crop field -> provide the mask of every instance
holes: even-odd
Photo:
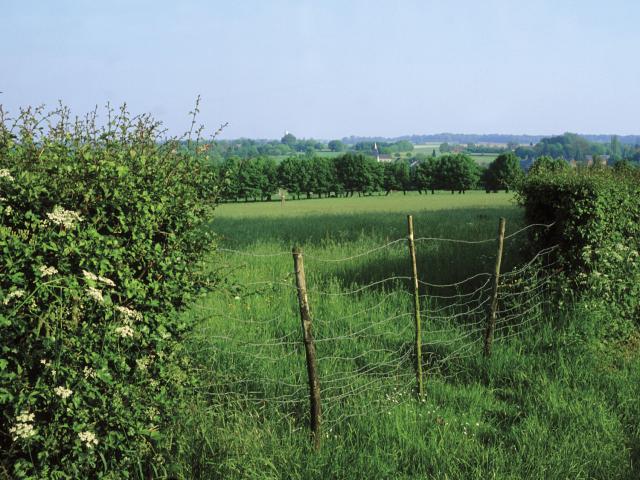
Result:
[[[218,290],[197,301],[185,315],[199,325],[185,346],[202,382],[189,410],[177,415],[175,434],[183,445],[174,462],[184,478],[274,478],[312,479],[341,478],[638,478],[640,451],[637,421],[640,407],[625,400],[640,395],[640,364],[636,356],[609,355],[616,346],[600,343],[600,319],[606,314],[579,304],[567,307],[548,296],[545,286],[550,280],[522,248],[526,242],[522,213],[511,195],[470,192],[464,195],[417,194],[276,202],[220,205],[212,223],[220,247],[207,266],[213,278],[220,278]],[[310,441],[307,375],[291,253],[293,245],[302,248],[317,352],[322,405],[321,448],[316,451]],[[494,268],[498,217],[508,220],[503,269],[506,279],[492,357],[484,359],[481,352],[487,298],[491,291],[486,274]],[[406,214],[414,217],[423,329],[422,334],[425,392],[423,402],[416,395],[413,309],[407,241]]]
[[[414,145],[414,152],[417,153],[423,153],[429,155],[431,155],[434,150],[438,155],[440,153],[439,150],[440,143],[426,143],[424,144],[420,144]]]
[[[470,154],[470,156],[478,165],[483,166],[487,166],[496,159],[498,155],[496,154]]]

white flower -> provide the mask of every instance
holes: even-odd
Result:
[[[136,363],[139,370],[143,371],[147,370],[150,363],[151,363],[151,359],[148,357],[142,357],[144,358],[136,359]]]
[[[44,277],[53,275],[58,273],[58,271],[55,267],[42,265],[42,266],[38,267],[41,273],[41,277]]]
[[[55,388],[54,389],[55,394],[59,396],[63,399],[65,399],[69,397],[73,394],[72,390],[65,387],[59,386]]]
[[[20,415],[17,416],[17,421],[23,423],[30,423],[34,422],[36,416],[32,413],[27,412],[29,411],[22,411]]]
[[[80,222],[84,220],[78,212],[67,210],[60,206],[55,206],[52,213],[47,213],[48,221],[51,223],[64,226],[66,228],[71,228]]]
[[[86,280],[87,279],[96,282],[98,281],[98,276],[88,271],[84,270],[82,270],[82,273]]]
[[[125,326],[117,327],[115,331],[120,337],[125,338],[129,337],[130,338],[134,336],[134,330],[128,325],[123,325]]]
[[[96,275],[91,272],[84,270],[83,269],[82,273],[85,278],[86,279],[95,282],[100,282],[106,285],[111,287],[115,287],[117,285],[113,281],[105,277],[99,276]]]
[[[23,290],[19,289],[12,292],[11,292],[7,295],[3,301],[4,306],[9,304],[11,300],[18,298],[20,298],[24,296],[26,292]]]
[[[126,320],[141,321],[143,317],[141,313],[133,309],[128,308],[123,306],[116,306],[115,309],[123,315]]]
[[[35,415],[27,410],[23,410],[16,418],[16,424],[10,428],[9,432],[14,436],[14,440],[23,439],[27,439],[33,437],[37,432],[32,423],[35,421]]]
[[[14,177],[13,177],[8,169],[0,169],[0,178],[4,178],[10,181],[14,181]]]
[[[117,285],[112,280],[105,277],[99,276],[98,279],[101,282],[106,285],[111,287],[115,287]]]
[[[95,378],[96,374],[95,370],[93,368],[85,366],[83,370],[83,374],[85,378]]]
[[[100,303],[104,303],[104,298],[101,291],[97,289],[92,287],[88,287],[86,290],[87,295],[94,300]]]
[[[84,443],[87,448],[92,448],[99,443],[94,433],[90,431],[83,431],[85,432],[80,432],[79,431],[78,436],[83,443]]]

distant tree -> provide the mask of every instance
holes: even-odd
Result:
[[[402,187],[396,176],[396,171],[394,163],[384,163],[383,166],[384,173],[383,176],[383,188],[386,192],[388,196],[390,192],[394,190],[400,190]]]
[[[339,152],[344,151],[346,146],[345,145],[342,141],[338,140],[332,140],[328,143],[328,147],[331,151],[335,152]]]
[[[475,187],[480,177],[480,173],[479,168],[473,159],[465,154],[457,153],[459,154],[451,154],[440,156],[437,160],[435,175],[435,181],[437,188],[449,190],[453,193],[457,191],[464,194],[468,190]]]
[[[278,172],[277,165],[274,159],[269,157],[263,158],[256,159],[261,173],[260,182],[260,190],[262,199],[266,201],[270,200],[272,195],[278,190]]]
[[[368,172],[369,182],[364,192],[373,192],[380,191],[383,187],[384,168],[383,164],[372,159],[369,157],[366,163],[366,167]]]
[[[297,141],[296,137],[292,134],[290,133],[286,133],[281,139],[281,143],[287,145],[291,147],[293,147],[296,145]]]
[[[335,158],[336,172],[338,182],[347,193],[347,195],[351,195],[355,192],[361,193],[373,191],[381,186],[383,179],[384,171],[375,160],[360,153],[350,152]]]
[[[439,146],[439,149],[440,153],[448,153],[452,151],[452,147],[446,141]]]
[[[392,163],[391,162],[382,164],[383,174],[383,180],[382,184],[383,190],[385,190],[387,195],[393,190],[402,190],[405,195],[407,190],[410,190],[412,186],[412,181],[411,172],[408,163],[404,161],[397,161]]]
[[[302,192],[309,192],[310,177],[310,170],[307,166],[306,161],[299,157],[288,157],[279,164],[278,171],[279,186],[283,188],[298,198]]]
[[[541,156],[536,159],[529,170],[528,174],[533,175],[544,172],[557,172],[570,169],[570,167],[566,160],[562,158],[557,158],[555,159],[549,156]]]
[[[435,193],[437,183],[436,182],[437,160],[433,156],[424,161],[420,162],[414,167],[413,174],[413,185],[421,194],[422,191],[431,190],[432,194]]]
[[[407,190],[411,190],[412,184],[411,172],[407,161],[402,161],[395,162],[394,166],[396,178],[401,190],[406,195]]]
[[[238,185],[239,183],[238,195],[247,201],[250,199],[257,199],[261,197],[263,181],[263,174],[259,162],[254,159],[245,159],[241,161],[238,172]]]
[[[499,155],[494,161],[490,163],[488,168],[484,174],[485,189],[488,191],[496,191],[502,189],[509,191],[509,189],[514,187],[518,180],[522,177],[524,173],[521,167],[518,157],[512,152],[508,152]]]
[[[325,157],[316,156],[311,159],[311,179],[313,190],[320,198],[324,193],[327,197],[332,192],[338,192],[336,174],[334,162],[330,159]]]
[[[619,138],[617,135],[612,135],[610,141],[610,154],[612,162],[616,162],[622,158],[621,153],[621,148]]]
[[[624,159],[623,160],[619,160],[613,164],[613,170],[619,173],[629,173],[634,171],[636,167],[628,160]]]

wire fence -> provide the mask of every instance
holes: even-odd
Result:
[[[298,309],[304,310],[303,302],[298,303],[296,295],[301,294],[301,284],[279,278],[265,279],[245,283],[241,314],[235,312],[239,298],[230,293],[217,311],[204,305],[197,313],[208,320],[192,340],[193,353],[210,357],[211,370],[202,368],[202,376],[211,379],[202,389],[204,394],[225,405],[233,405],[265,415],[279,415],[285,425],[294,430],[304,428],[309,418],[311,383],[309,361],[316,363],[322,409],[323,438],[349,426],[349,419],[388,414],[394,409],[415,401],[428,402],[430,382],[447,382],[476,368],[482,360],[483,344],[486,350],[488,326],[493,315],[492,341],[505,343],[515,336],[526,335],[552,306],[550,292],[558,265],[554,256],[556,246],[538,252],[527,261],[509,271],[481,272],[453,282],[437,284],[414,276],[394,275],[346,290],[336,291],[319,288],[312,281],[304,293],[310,307],[315,359],[310,359],[306,338],[301,333]],[[303,255],[312,262],[345,263],[383,252],[412,240],[419,246],[435,242],[465,244],[500,243],[499,237],[475,241],[442,238],[412,237],[403,237],[345,258],[325,258]],[[248,298],[265,293],[265,288],[274,299],[276,315],[266,318],[251,311]],[[285,251],[264,254],[221,248],[226,254],[258,258],[283,257],[293,254]],[[528,230],[550,228],[553,224],[527,226],[509,235],[503,235],[503,240],[515,239]],[[423,376],[426,388],[426,399],[416,394]],[[419,287],[415,290],[411,287],[414,279]],[[419,364],[422,375],[415,372]]]

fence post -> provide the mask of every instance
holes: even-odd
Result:
[[[499,224],[498,241],[498,247],[493,278],[493,285],[492,296],[485,334],[484,345],[484,356],[488,358],[491,354],[491,350],[495,327],[498,298],[498,290],[501,265],[502,261],[506,222],[505,218],[500,218]]]
[[[320,387],[318,378],[317,367],[317,360],[314,339],[312,333],[312,324],[307,293],[302,251],[295,246],[292,251],[293,255],[298,297],[303,334],[303,340],[305,348],[308,378],[310,402],[310,427],[313,439],[314,447],[319,450],[321,437],[320,433],[321,417]]]
[[[420,400],[424,400],[424,392],[422,368],[422,351],[421,326],[419,292],[419,286],[416,261],[413,222],[413,217],[408,214],[408,241],[412,272],[414,307],[415,333],[415,343],[416,357],[415,362],[417,385],[418,383],[418,396]]]

